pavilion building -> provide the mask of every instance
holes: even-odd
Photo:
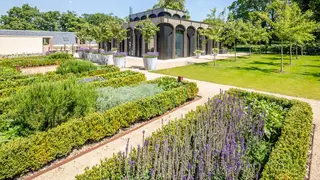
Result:
[[[205,38],[207,37],[199,35],[199,30],[208,28],[208,24],[202,22],[192,21],[186,19],[187,14],[183,11],[175,10],[164,8],[159,8],[157,9],[149,10],[144,12],[133,14],[129,16],[130,22],[123,24],[123,28],[128,29],[127,39],[123,41],[120,45],[120,51],[127,52],[132,56],[141,57],[150,50],[155,52],[159,52],[159,59],[165,60],[183,57],[187,57],[194,56],[194,51],[197,49],[203,50],[206,54],[210,54],[212,50],[213,45],[213,41]],[[154,38],[149,45],[145,43],[144,39],[141,34],[136,28],[138,22],[146,19],[148,16],[152,22],[159,27],[160,31],[158,31]]]

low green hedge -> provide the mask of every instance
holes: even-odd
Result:
[[[50,65],[55,65],[56,63],[56,61],[63,61],[66,59],[47,59],[46,57],[40,56],[36,57],[36,56],[34,57],[25,57],[8,59],[4,59],[0,60],[0,66],[9,67],[14,67],[18,66],[23,67],[43,66]]]
[[[309,104],[299,101],[286,99],[257,93],[253,93],[236,89],[232,89],[227,92],[242,97],[253,96],[258,100],[265,100],[271,103],[276,103],[284,107],[290,108],[289,110],[283,126],[281,135],[272,151],[268,161],[264,168],[260,179],[266,180],[273,179],[304,179],[306,172],[306,166],[308,158],[309,145],[310,141],[310,136],[312,128],[312,110]],[[107,177],[119,178],[121,175],[120,171],[118,167],[119,163],[117,162],[119,158],[117,154],[112,157],[103,160],[102,163],[89,169],[86,169],[85,173],[77,176],[76,179],[80,180],[95,179],[103,179]],[[166,136],[167,133],[175,133],[175,126],[179,125],[181,129],[191,123],[194,123],[191,118],[201,115],[203,111],[206,111],[206,106],[198,106],[196,111],[191,111],[182,119],[175,121],[168,125],[164,126],[165,131],[160,131],[153,133],[153,134],[149,142],[153,142],[151,139],[160,139]]]
[[[98,141],[106,137],[116,134],[121,128],[125,128],[136,122],[146,120],[161,115],[170,110],[185,103],[187,101],[196,97],[198,89],[195,83],[184,82],[182,86],[177,88],[172,89],[148,98],[143,99],[117,106],[102,113],[94,113],[82,118],[73,119],[61,125],[46,132],[39,132],[27,138],[16,139],[0,146],[0,179],[7,179],[16,177],[29,171],[37,170],[58,158],[67,156],[73,149],[81,147],[87,142]]]
[[[307,103],[299,101],[294,100],[290,100],[273,96],[265,95],[257,93],[251,93],[257,98],[275,102],[287,107],[290,107],[282,129],[281,134],[272,151],[268,161],[263,170],[261,179],[265,180],[272,179],[304,179],[306,172],[306,167],[308,158],[308,154],[310,141],[310,137],[312,129],[312,125],[313,115],[311,106]],[[228,92],[235,93],[241,96],[246,96],[249,92],[238,90],[233,89]]]
[[[26,76],[27,78],[13,80],[9,77],[6,77],[9,79],[5,81],[0,81],[0,90],[8,88],[15,88],[21,86],[25,86],[30,84],[34,82],[38,82],[57,81],[62,80],[70,77],[71,75],[77,77],[81,78],[82,77],[89,77],[94,76],[101,75],[114,72],[118,72],[121,70],[117,67],[113,66],[102,66],[101,69],[83,72],[78,74],[64,74],[66,75],[56,74],[41,75],[31,76]]]
[[[100,76],[98,77],[113,78],[124,77],[128,75],[138,74],[136,72],[132,72],[124,71],[120,72],[118,67],[110,67],[108,68],[102,69],[94,71],[87,72],[79,74],[75,74],[59,75],[60,74],[49,75],[41,77],[34,77],[26,79],[21,79],[14,81],[10,81],[2,82],[0,83],[0,87],[6,86],[8,88],[1,89],[0,92],[0,99],[5,98],[33,83],[44,82],[55,81],[59,81],[67,79],[71,77],[82,78],[87,77]],[[102,73],[106,73],[107,74],[102,74]]]

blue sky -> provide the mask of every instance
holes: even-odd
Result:
[[[2,0],[0,8],[0,15],[6,14],[7,10],[14,6],[20,6],[26,2],[32,6],[36,6],[42,11],[57,10],[65,12],[65,11],[70,10],[74,11],[78,14],[89,13],[94,13],[98,12],[105,13],[112,13],[120,17],[126,17],[129,13],[129,5],[133,8],[134,13],[143,11],[152,7],[158,0]],[[186,5],[190,12],[192,20],[200,21],[204,19],[209,12],[209,10],[215,7],[218,9],[218,12],[222,11],[224,7],[228,6],[235,0],[186,0]]]

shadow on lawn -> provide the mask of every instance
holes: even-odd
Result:
[[[306,73],[302,73],[302,75],[311,76],[318,78],[320,78],[320,73],[316,73],[304,72]]]
[[[263,65],[278,66],[280,66],[280,61],[279,63],[271,62],[257,61],[255,61],[249,64]],[[283,63],[285,67],[286,66],[290,64],[289,63]]]
[[[309,67],[320,68],[320,65],[301,65],[304,67]]]
[[[266,73],[270,73],[279,72],[279,70],[277,69],[264,69],[252,66],[248,67],[232,67],[232,69],[240,70],[251,71],[258,71]]]

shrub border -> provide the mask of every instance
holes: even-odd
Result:
[[[202,97],[201,96],[197,96],[194,100],[190,101],[189,101],[178,107],[169,111],[162,115],[154,118],[150,120],[143,122],[137,126],[124,132],[125,133],[115,135],[108,139],[96,145],[69,158],[67,158],[43,170],[41,170],[32,175],[27,177],[26,180],[31,180],[40,176],[67,163],[77,158],[93,151],[114,141],[124,136],[129,134],[134,131],[138,130],[147,125],[151,123],[161,119],[165,116],[169,115],[171,113],[181,109],[197,101],[202,99]]]
[[[89,141],[98,141],[106,137],[115,135],[121,128],[125,128],[136,122],[148,120],[165,113],[169,110],[179,106],[191,99],[194,99],[198,93],[198,89],[196,83],[185,82],[181,87],[175,88],[156,95],[154,96],[117,106],[102,113],[93,113],[85,117],[73,119],[57,127],[47,131],[36,133],[27,138],[16,139],[0,146],[0,179],[15,178],[27,172],[37,170],[59,158],[65,157],[74,149],[82,146]]]
[[[291,106],[285,119],[283,123],[284,124],[279,138],[271,152],[269,159],[262,172],[261,180],[274,179],[304,179],[307,173],[306,171],[306,167],[309,158],[308,153],[310,149],[310,138],[312,131],[313,112],[311,107],[308,103],[296,100],[291,100],[270,95],[260,94],[262,93],[249,92],[243,90],[235,89],[231,89],[227,92],[243,95],[250,93],[257,97],[259,99],[264,99],[268,101],[276,101],[284,105],[289,105]]]

